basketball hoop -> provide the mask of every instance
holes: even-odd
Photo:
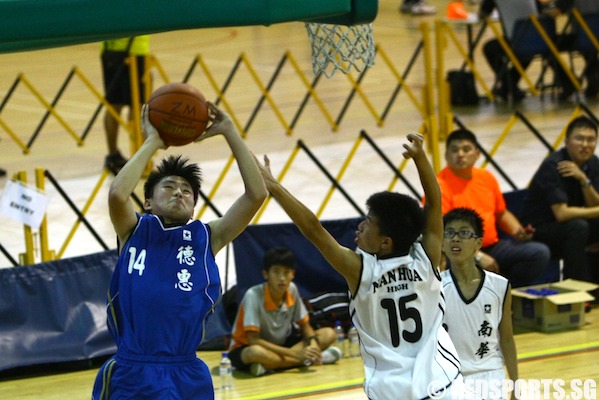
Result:
[[[361,72],[367,67],[374,65],[375,49],[372,24],[353,25],[349,26],[308,22],[306,26],[311,43],[314,75],[318,76],[322,71],[328,79],[332,76],[336,70],[340,70],[345,74],[349,73],[352,67]]]

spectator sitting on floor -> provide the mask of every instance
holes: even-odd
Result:
[[[239,370],[248,370],[253,376],[261,376],[268,370],[275,370],[314,364],[330,364],[335,362],[342,356],[340,348],[328,347],[337,339],[333,328],[327,327],[314,330],[309,321],[309,316],[296,286],[292,281],[295,276],[295,256],[288,248],[273,248],[266,253],[262,272],[266,281],[248,289],[241,302],[233,328],[232,339],[229,354],[233,366]],[[300,333],[294,328],[294,324],[299,325]]]

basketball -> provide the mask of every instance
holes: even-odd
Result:
[[[149,120],[158,131],[160,136],[167,146],[181,146],[195,141],[206,129],[209,119],[209,109],[207,101],[201,92],[192,85],[185,83],[171,83],[160,87],[153,92],[148,100]]]

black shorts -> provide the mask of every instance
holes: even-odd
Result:
[[[242,350],[249,346],[245,345],[236,348],[233,350],[229,351],[228,356],[231,361],[232,366],[239,370],[249,370],[250,365],[243,362],[241,358]],[[299,342],[303,340],[302,333],[294,329],[290,335],[282,345],[284,347],[288,348],[292,347]]]
[[[129,67],[125,60],[130,55],[126,52],[105,51],[101,54],[105,96],[107,101],[112,104],[129,105],[132,103],[130,86],[131,84]],[[138,79],[140,99],[140,104],[144,103],[145,86],[142,79],[145,69],[145,56],[137,56]]]

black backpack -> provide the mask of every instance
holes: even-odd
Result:
[[[310,324],[316,329],[324,327],[334,327],[337,320],[340,321],[344,329],[347,330],[351,324],[351,320],[349,312],[349,296],[347,292],[324,292],[309,298],[304,298],[304,303],[310,315]]]
[[[477,92],[473,73],[469,71],[455,70],[450,70],[447,75],[447,80],[449,84],[451,92],[451,105],[477,105],[479,102],[479,97]]]

